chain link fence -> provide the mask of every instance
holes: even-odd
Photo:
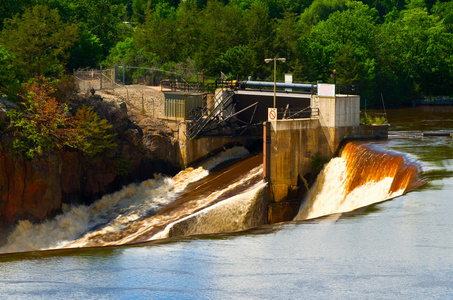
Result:
[[[174,82],[187,83],[182,73],[163,70],[155,68],[136,67],[132,66],[116,65],[108,69],[84,69],[74,70],[74,76],[78,82],[80,91],[84,92],[93,89],[98,90],[100,89],[111,88],[118,85],[128,85],[137,84],[151,86],[159,86],[162,80],[167,80]],[[201,75],[200,78],[200,84],[201,86]]]
[[[116,77],[115,73],[116,73],[114,68],[109,69],[105,69],[99,68],[101,69],[85,69],[74,71],[74,76],[78,84],[80,92],[85,92],[93,89],[97,90],[105,88],[110,88],[114,86],[116,82],[115,77]]]

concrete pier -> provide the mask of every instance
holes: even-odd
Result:
[[[360,97],[355,95],[336,95],[336,97],[328,97],[312,96],[311,107],[319,109],[319,115],[310,118],[290,120],[280,120],[268,122],[265,126],[264,161],[265,179],[269,184],[269,190],[268,223],[274,223],[292,220],[298,211],[303,194],[308,191],[308,180],[313,179],[317,161],[328,161],[338,152],[341,145],[345,140],[362,139],[387,138],[388,126],[360,126]]]
[[[346,95],[324,96],[301,94],[288,94],[279,95],[276,108],[282,111],[289,107],[308,112],[304,114],[305,118],[293,119],[281,119],[266,123],[268,109],[271,105],[272,99],[266,92],[240,91],[235,94],[234,98],[236,111],[243,111],[238,117],[242,120],[250,120],[254,125],[263,122],[262,132],[263,142],[263,177],[268,184],[267,193],[269,201],[267,215],[267,223],[274,223],[292,220],[298,212],[303,195],[307,192],[316,175],[323,163],[328,161],[337,154],[343,142],[348,140],[388,138],[388,125],[376,126],[360,126],[360,95]],[[178,160],[182,168],[186,167],[216,151],[232,145],[244,145],[260,142],[254,137],[243,137],[231,138],[219,136],[215,137],[199,137],[195,139],[187,139],[187,122],[180,120],[177,124],[179,151]],[[255,110],[242,110],[252,103],[258,103]]]

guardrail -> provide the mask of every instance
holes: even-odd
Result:
[[[295,108],[279,109],[277,112],[277,119],[293,119],[308,118],[317,117],[319,114],[319,108],[306,107],[304,108]]]

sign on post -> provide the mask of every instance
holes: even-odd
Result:
[[[335,97],[335,84],[319,84],[321,83],[317,84],[317,91],[318,89],[317,95],[320,96],[331,97]]]
[[[268,121],[276,121],[277,119],[277,108],[268,108]]]

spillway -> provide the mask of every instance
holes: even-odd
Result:
[[[146,241],[189,233],[205,233],[240,230],[258,226],[264,222],[256,213],[248,214],[241,211],[263,211],[265,206],[260,196],[265,185],[262,180],[262,156],[258,154],[226,167],[219,169],[218,165],[250,155],[244,147],[236,147],[227,150],[195,167],[185,169],[172,178],[157,176],[153,179],[127,186],[115,193],[106,196],[89,206],[66,207],[64,213],[49,221],[34,225],[27,221],[21,221],[9,237],[6,246],[0,248],[0,252],[13,252],[63,248],[116,245]],[[223,214],[222,228],[216,229],[214,225],[205,226],[199,221],[190,223],[189,216],[197,216],[197,221],[201,218],[213,218],[212,213],[217,210],[210,209],[211,213],[201,212],[212,206],[227,207]],[[225,215],[228,210],[232,215]]]
[[[359,208],[400,196],[409,191],[423,184],[424,180],[419,177],[420,171],[420,166],[402,154],[383,150],[373,146],[354,142],[348,142],[341,151],[341,156],[334,158],[324,167],[310,191],[303,201],[299,212],[295,219],[300,221],[337,213],[349,212]]]
[[[117,192],[103,197],[89,206],[66,207],[63,214],[41,224],[32,224],[27,221],[21,221],[9,237],[6,246],[0,248],[0,253],[50,249],[86,247],[129,244],[179,236],[239,231],[257,227],[267,222],[267,184],[263,180],[262,153],[251,156],[245,148],[236,147],[227,150],[195,167],[184,170],[172,178],[161,176],[128,186]],[[345,145],[340,157],[334,158],[326,165],[302,203],[299,213],[295,220],[306,220],[336,213],[346,212],[401,195],[425,183],[419,178],[420,166],[401,154],[387,151],[365,144],[350,142]]]

